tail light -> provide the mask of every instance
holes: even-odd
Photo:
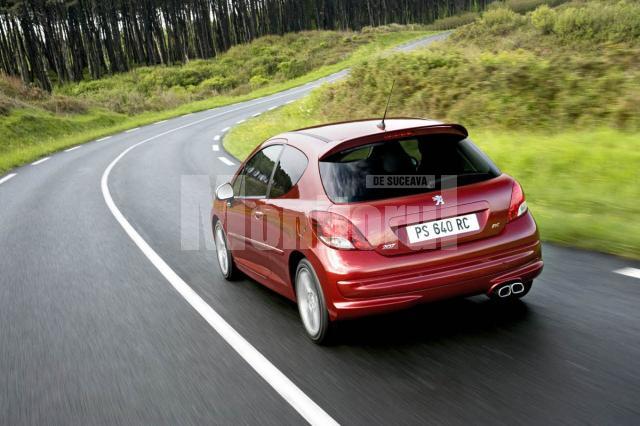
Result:
[[[524,193],[520,184],[515,180],[512,189],[511,199],[508,214],[508,221],[511,221],[521,216],[526,212],[528,207],[526,202]]]
[[[346,218],[338,214],[324,211],[313,211],[310,215],[313,229],[317,237],[325,244],[333,248],[345,250],[372,250],[371,245],[356,227]]]

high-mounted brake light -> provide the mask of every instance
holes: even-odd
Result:
[[[403,131],[401,132],[395,132],[387,134],[386,133],[383,137],[384,140],[391,139],[397,139],[412,136],[415,134],[413,131]]]
[[[512,189],[511,199],[508,214],[508,221],[511,221],[521,216],[526,212],[528,207],[526,202],[524,193],[520,184],[515,180]]]
[[[324,211],[312,211],[310,216],[313,229],[317,237],[325,244],[333,248],[345,250],[372,250],[371,245],[356,227],[346,218],[338,214]]]

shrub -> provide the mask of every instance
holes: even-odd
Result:
[[[532,11],[542,5],[556,6],[567,1],[568,0],[506,0],[504,3],[505,6],[510,9],[517,13],[522,14],[527,12]]]
[[[476,12],[467,12],[460,14],[438,19],[431,24],[427,26],[428,29],[437,31],[453,29],[473,22],[477,20],[480,15]]]
[[[537,8],[531,15],[531,19],[533,26],[544,34],[552,32],[556,19],[556,12],[547,5],[544,5]]]
[[[252,77],[251,78],[249,82],[250,86],[255,89],[265,85],[269,82],[269,79],[259,74]]]
[[[640,3],[622,1],[617,3],[597,2],[588,3],[581,7],[568,7],[558,12],[557,18],[554,25],[554,32],[564,40],[600,42],[610,41],[615,42],[637,42],[640,37]]]
[[[16,105],[16,103],[14,100],[3,95],[0,95],[0,115],[5,116],[7,116]]]
[[[39,100],[46,99],[49,95],[47,92],[35,86],[29,85],[25,85],[20,78],[17,77],[0,74],[0,93],[8,98],[12,98],[21,99],[26,101],[31,100]]]
[[[295,58],[289,61],[285,61],[278,64],[278,73],[282,75],[286,79],[291,79],[303,75],[307,70],[304,60],[296,59]]]
[[[76,98],[62,95],[54,95],[45,100],[38,103],[42,108],[51,112],[59,114],[82,114],[88,112],[88,107],[86,102]]]
[[[519,26],[525,22],[523,17],[519,15],[510,9],[503,7],[501,7],[486,11],[482,16],[481,21],[482,24],[490,34],[505,34]]]
[[[204,92],[214,92],[218,93],[229,90],[234,87],[238,83],[231,77],[215,76],[203,81],[199,85],[199,89]]]

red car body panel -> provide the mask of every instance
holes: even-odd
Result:
[[[309,161],[302,177],[289,192],[278,198],[238,198],[230,202],[215,200],[212,212],[213,221],[222,220],[236,265],[247,275],[286,297],[295,300],[293,278],[296,262],[304,257],[312,263],[320,281],[331,320],[337,320],[390,311],[425,302],[455,297],[490,293],[495,286],[512,281],[531,282],[542,270],[541,246],[535,221],[528,211],[513,221],[508,221],[509,196],[515,180],[504,174],[489,180],[436,192],[449,201],[445,206],[435,206],[429,193],[362,203],[336,204],[328,198],[320,177],[319,160],[336,151],[387,138],[396,138],[412,135],[449,132],[466,137],[466,130],[461,126],[416,119],[388,119],[385,132],[376,127],[377,121],[370,120],[341,123],[305,129],[280,135],[260,145],[247,158],[264,147],[275,144],[288,144],[303,152]],[[372,246],[373,250],[337,250],[320,242],[313,231],[309,217],[310,213],[319,210],[331,211],[346,217],[361,231]],[[409,246],[403,226],[476,212],[480,227],[478,231]],[[370,217],[379,217],[379,226],[370,226]]]

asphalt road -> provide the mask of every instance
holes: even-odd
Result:
[[[180,117],[52,155],[48,160],[19,168],[0,178],[0,424],[303,424],[311,412],[343,424],[609,424],[638,424],[640,420],[640,281],[640,263],[605,255],[544,245],[546,269],[524,301],[506,309],[479,297],[427,305],[404,312],[341,324],[338,342],[330,347],[316,347],[304,336],[295,305],[252,281],[225,282],[217,268],[208,219],[213,187],[233,172],[238,162],[219,149],[218,137],[237,122],[305,95],[317,82],[265,98]],[[615,272],[628,267],[626,276]]]

